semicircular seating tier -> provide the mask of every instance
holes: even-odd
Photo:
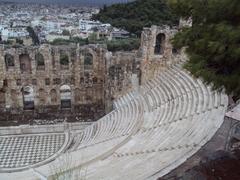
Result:
[[[192,77],[190,73],[182,69],[181,63],[168,67],[157,76],[144,84],[137,90],[130,92],[119,99],[114,104],[115,108],[112,112],[87,128],[82,132],[74,137],[68,151],[52,162],[43,166],[37,167],[30,171],[13,174],[10,176],[18,175],[18,180],[25,176],[25,179],[37,179],[38,176],[49,177],[55,173],[49,169],[52,167],[64,166],[61,162],[71,161],[63,169],[64,174],[77,174],[81,171],[86,170],[86,179],[97,180],[95,179],[113,180],[128,179],[132,180],[147,179],[155,179],[164,175],[174,169],[185,161],[195,153],[212,138],[223,122],[225,112],[227,108],[228,100],[226,95],[220,92],[214,91],[200,80]]]

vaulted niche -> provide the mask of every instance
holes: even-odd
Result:
[[[63,51],[60,51],[60,61],[61,69],[69,69],[69,57],[67,53]]]
[[[160,55],[164,54],[165,42],[166,38],[165,34],[161,33],[157,35],[156,38],[156,42],[154,52],[155,55]]]
[[[84,56],[84,69],[87,70],[93,69],[93,55],[90,53],[86,53]]]
[[[20,65],[20,69],[22,73],[25,72],[31,73],[31,68],[32,70],[31,66],[31,62],[30,58],[28,54],[21,54],[19,57]]]
[[[71,108],[71,90],[70,86],[66,85],[62,85],[60,88],[60,92],[61,108],[63,109],[67,108]]]
[[[24,110],[33,110],[34,108],[34,91],[32,87],[28,86],[24,87],[22,89],[23,100]]]
[[[35,56],[36,64],[38,70],[44,70],[45,68],[45,64],[44,57],[41,53],[37,53]]]
[[[4,56],[5,60],[5,64],[7,71],[10,67],[11,68],[15,66],[14,57],[14,56],[10,54],[7,54]]]

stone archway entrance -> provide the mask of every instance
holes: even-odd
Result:
[[[19,57],[20,64],[20,68],[22,73],[24,72],[31,73],[31,60],[28,54],[21,54]]]
[[[22,88],[23,102],[24,110],[33,110],[34,108],[34,91],[32,87],[28,86]]]
[[[71,108],[71,87],[68,85],[62,85],[60,88],[60,93],[61,107],[62,109]]]

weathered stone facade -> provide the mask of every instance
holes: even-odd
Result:
[[[177,61],[177,57],[179,54],[178,50],[173,47],[171,43],[171,40],[174,36],[177,31],[177,29],[176,28],[172,29],[168,26],[159,27],[157,26],[153,26],[150,28],[144,28],[141,38],[141,47],[139,51],[141,62],[142,78],[142,82],[146,81],[148,79],[152,78],[159,70],[160,72],[162,68],[165,68],[176,61]]]
[[[108,62],[108,76],[107,80],[109,89],[112,99],[115,99],[122,96],[123,94],[127,92],[133,88],[136,88],[139,84],[139,80],[140,65],[140,61],[137,61],[136,56],[136,52],[118,52],[113,54]]]
[[[121,52],[111,53],[102,45],[91,45],[78,47],[78,45],[60,46],[42,45],[38,47],[34,46],[26,46],[17,48],[2,46],[0,49],[0,71],[1,85],[0,98],[1,122],[7,123],[12,120],[22,123],[28,123],[32,119],[50,119],[67,118],[69,120],[96,120],[112,109],[112,101],[133,88],[137,88],[139,84],[151,77],[159,70],[167,65],[175,61],[177,52],[171,45],[170,40],[176,31],[166,27],[161,27],[153,26],[150,28],[145,28],[142,34],[141,45],[140,50],[133,52]]]
[[[68,114],[78,116],[82,119],[96,119],[103,115],[105,109],[104,105],[105,74],[106,74],[105,63],[105,59],[106,49],[97,45],[84,47],[70,46],[57,46],[43,45],[39,47],[31,47],[11,48],[1,47],[1,78],[3,82],[1,92],[1,110],[5,114],[28,114],[37,118],[42,114],[45,119],[44,115],[56,118],[60,118],[62,114]]]

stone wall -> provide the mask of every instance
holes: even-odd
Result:
[[[171,40],[174,36],[177,31],[177,28],[172,28],[172,29],[168,26],[153,26],[150,28],[146,28],[142,31],[141,42],[141,46],[139,50],[139,58],[141,62],[142,80],[142,82],[144,82],[148,79],[150,79],[154,77],[160,71],[170,65],[176,62],[178,58],[177,57],[179,54],[178,50],[173,47],[171,43]]]
[[[108,66],[108,75],[107,82],[112,99],[116,99],[116,98],[120,97],[127,92],[135,88],[139,85],[139,72],[140,62],[136,62],[136,52],[117,52],[113,54],[112,54],[107,66]]]
[[[77,116],[81,119],[86,120],[91,119],[89,120],[97,119],[105,113],[105,78],[106,74],[105,61],[106,48],[96,45],[79,47],[77,46],[57,46],[43,45],[39,47],[27,47],[13,48],[1,47],[0,51],[1,69],[1,91],[4,95],[1,99],[1,111],[6,115],[10,114],[10,117],[14,118],[13,114],[25,114],[37,118],[42,114],[42,118],[57,118],[67,114]],[[12,58],[7,59],[6,56],[12,56]],[[3,120],[7,118],[3,116]]]
[[[139,85],[147,80],[169,65],[177,61],[179,54],[177,50],[172,47],[170,40],[177,31],[166,26],[161,27],[153,26],[150,28],[145,28],[142,33],[141,46],[138,51],[109,53],[104,45],[90,45],[78,47],[78,45],[60,46],[43,45],[39,46],[25,46],[16,48],[4,46],[0,47],[0,110],[2,115],[0,119],[1,124],[8,124],[13,121],[17,124],[27,123],[31,123],[33,119],[57,119],[66,118],[70,121],[88,121],[97,120],[105,114],[112,110],[112,101],[133,89],[137,89]]]

